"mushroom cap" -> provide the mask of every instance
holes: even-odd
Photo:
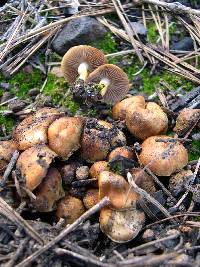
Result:
[[[75,117],[63,117],[56,120],[49,126],[48,130],[48,134],[49,146],[52,150],[56,152],[58,156],[64,159],[68,159],[72,154],[75,151],[80,147],[80,140],[82,132],[83,126],[83,122],[81,118]]]
[[[87,85],[88,84],[93,83],[99,84],[100,83],[102,79],[108,79],[109,81],[109,85],[108,85],[105,93],[103,96],[102,100],[107,103],[110,104],[114,104],[119,101],[128,93],[129,89],[129,82],[128,77],[124,71],[117,66],[112,64],[106,64],[101,66],[96,69],[91,73],[90,74],[86,80]]]
[[[56,214],[58,218],[64,218],[66,223],[67,224],[71,224],[82,215],[85,211],[85,209],[83,203],[80,199],[67,195],[59,201],[56,212]]]
[[[112,109],[112,116],[114,120],[125,120],[126,116],[127,109],[130,104],[133,104],[137,106],[139,104],[145,105],[145,100],[143,96],[139,95],[135,96],[134,96],[124,99],[121,101],[115,104]]]
[[[108,171],[104,171],[100,173],[98,181],[99,187],[99,196],[101,200],[104,196],[108,196],[111,202],[111,207],[115,209],[122,209],[127,208],[134,207],[136,206],[136,202],[139,198],[139,195],[132,190],[131,190],[130,186],[126,180],[121,176],[112,172]]]
[[[17,143],[12,140],[7,140],[9,141],[0,141],[0,173],[2,172],[9,162],[14,152],[14,151],[18,149],[18,147]]]
[[[187,151],[183,145],[181,143],[177,142],[158,142],[155,140],[160,139],[168,140],[172,139],[168,136],[161,135],[159,136],[152,136],[148,138],[143,142],[141,146],[142,150],[140,154],[139,155],[139,159],[140,161],[144,166],[148,164],[149,169],[154,173],[159,176],[170,176],[171,174],[176,172],[180,170],[185,166],[187,165],[188,161],[188,155]]]
[[[173,194],[171,195],[176,196],[180,193],[185,191],[185,185],[193,175],[193,172],[190,170],[181,170],[181,171],[170,176],[169,183],[169,187],[168,185],[169,191]]]
[[[35,192],[34,193],[37,199],[33,200],[33,204],[37,211],[42,212],[49,212],[55,209],[55,205],[57,201],[63,197],[64,197],[64,191],[62,187],[62,180],[59,171],[55,168],[50,167],[48,171],[46,177],[42,180],[41,184],[37,187]]]
[[[108,170],[108,162],[104,161],[98,161],[92,164],[94,165],[91,166],[89,171],[91,178],[96,178],[98,179],[101,172],[106,171],[104,170]]]
[[[107,122],[95,119],[88,119],[86,122],[83,133],[81,143],[81,154],[83,159],[89,162],[93,162],[100,161],[105,159],[109,151],[110,150],[118,146],[121,146],[126,145],[126,140],[125,136],[122,131],[121,131],[117,128],[111,124]]]
[[[130,104],[127,109],[126,116],[126,124],[128,129],[135,137],[139,139],[144,140],[149,137],[152,136],[164,133],[167,131],[168,125],[168,120],[167,116],[163,111],[159,105],[153,102],[146,103],[146,107],[145,104],[134,105],[136,104]]]
[[[25,180],[25,184],[26,188],[32,191],[40,184],[46,175],[49,167],[53,159],[57,156],[55,152],[54,152],[45,145],[38,145],[30,148],[21,153],[17,161],[16,168],[21,171],[21,175]]]
[[[186,108],[182,110],[181,110],[176,120],[176,124],[173,130],[179,135],[184,135],[195,122],[199,119],[200,115],[200,109],[196,109]]]
[[[110,161],[116,157],[118,156],[122,156],[129,159],[133,159],[135,155],[133,150],[129,147],[128,146],[124,146],[122,147],[118,147],[111,151],[109,155],[108,156],[108,160]]]
[[[84,207],[85,205],[86,209],[90,209],[91,208],[99,202],[99,190],[97,189],[89,189],[86,193],[83,199]]]
[[[105,233],[112,241],[120,243],[128,242],[136,237],[142,228],[145,221],[145,213],[136,209],[120,210],[113,210],[109,208],[105,207],[107,208],[103,208],[100,212],[100,227],[103,233]]]
[[[46,144],[48,141],[47,134],[47,130],[49,126],[54,120],[60,116],[61,116],[61,114],[58,109],[52,108],[43,108],[39,110],[34,114],[27,117],[16,127],[13,133],[13,139],[18,143],[20,151],[21,150],[25,150],[35,145],[40,144]]]
[[[133,177],[134,180],[137,185],[138,186],[143,189],[151,195],[153,195],[156,191],[155,183],[154,182],[153,178],[149,175],[141,168],[133,168],[129,170],[129,171]]]
[[[86,63],[88,66],[88,71],[89,73],[101,65],[106,64],[107,62],[105,55],[101,51],[96,48],[86,45],[78,45],[80,46],[75,46],[69,49],[63,57],[61,64],[61,69],[63,73],[66,80],[67,80],[69,84],[73,84],[76,80],[79,75],[78,72],[78,68],[81,63]]]

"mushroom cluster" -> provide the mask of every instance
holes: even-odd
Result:
[[[165,135],[168,128],[168,117],[157,103],[146,101],[143,96],[132,96],[122,100],[129,90],[129,83],[126,75],[118,66],[107,64],[106,59],[102,52],[95,48],[89,46],[81,45],[72,48],[64,55],[61,66],[64,75],[74,92],[80,87],[88,97],[96,101],[101,101],[111,104],[115,104],[112,109],[112,118],[107,121],[94,118],[77,116],[71,117],[66,115],[57,108],[43,108],[28,116],[19,123],[14,130],[12,140],[0,142],[0,176],[2,175],[13,154],[16,149],[20,151],[20,155],[17,161],[15,173],[18,184],[17,192],[21,198],[25,198],[31,209],[37,212],[53,212],[57,219],[64,218],[66,224],[71,224],[87,210],[91,208],[107,195],[111,203],[101,210],[99,220],[101,230],[112,240],[120,243],[129,241],[136,237],[144,225],[145,219],[145,213],[141,209],[144,200],[138,192],[136,193],[127,180],[128,172],[137,186],[146,191],[149,195],[154,196],[158,188],[155,184],[152,177],[170,177],[169,190],[175,194],[182,192],[177,183],[185,174],[184,168],[188,162],[188,155],[187,151],[179,139],[173,138]],[[187,121],[185,128],[197,119],[200,110],[194,110],[189,112],[183,111],[178,118],[176,126],[177,132],[182,132],[180,125],[182,120]],[[120,129],[116,126],[118,121],[124,121],[126,129]],[[148,168],[152,175],[147,174],[143,167]],[[187,177],[191,176],[191,172],[187,172]],[[84,96],[80,95],[84,102]]]
[[[113,104],[120,100],[128,93],[129,89],[129,83],[128,78],[125,72],[117,66],[112,64],[108,64],[105,55],[101,51],[93,47],[85,45],[80,45],[71,48],[67,51],[62,60],[61,67],[63,73],[65,78],[68,82],[75,97],[80,97],[83,102],[83,97],[88,101],[93,101],[95,102],[100,101],[104,102],[108,104]]]

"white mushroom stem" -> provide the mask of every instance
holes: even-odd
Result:
[[[105,78],[101,79],[101,80],[99,84],[104,86],[104,87],[101,91],[101,95],[104,96],[106,92],[108,87],[110,84],[110,80],[108,78]]]
[[[78,74],[80,75],[79,78],[85,81],[88,75],[88,67],[89,67],[87,63],[85,62],[84,62],[80,64],[78,68]]]

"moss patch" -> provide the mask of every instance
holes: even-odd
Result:
[[[106,54],[117,52],[118,44],[115,39],[111,33],[112,32],[107,32],[109,33],[106,33],[103,39],[96,41],[91,43],[91,45],[101,50]]]
[[[191,149],[189,149],[189,159],[190,161],[194,160],[198,160],[200,156],[200,142],[199,140],[197,141],[193,141],[191,145]]]

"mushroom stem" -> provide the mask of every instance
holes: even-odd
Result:
[[[88,64],[85,62],[84,62],[80,64],[78,68],[78,74],[80,75],[79,78],[85,81],[88,75]]]
[[[99,84],[100,85],[104,86],[103,87],[103,88],[100,93],[101,93],[102,96],[104,96],[107,90],[107,88],[110,84],[110,80],[107,78],[102,78]]]

